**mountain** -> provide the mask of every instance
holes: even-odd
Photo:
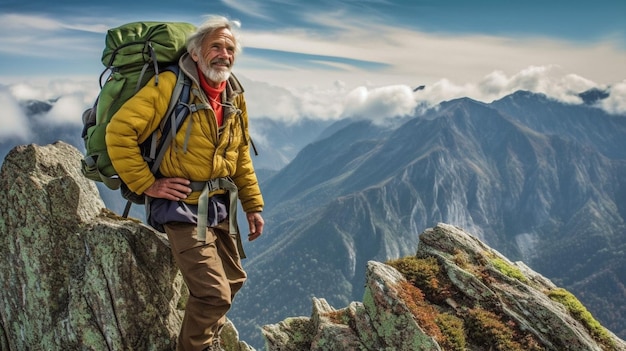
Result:
[[[77,149],[63,141],[44,146],[30,145],[15,147],[7,156],[0,171],[0,256],[0,350],[175,350],[182,321],[182,311],[188,298],[188,291],[174,261],[166,236],[134,219],[121,218],[105,208],[94,183],[82,176],[78,161],[83,157]],[[470,234],[450,225],[440,223],[420,234],[417,252],[413,255],[385,262],[367,261],[365,275],[365,291],[361,299],[337,311],[323,298],[313,297],[312,318],[294,317],[261,328],[268,351],[339,350],[490,350],[514,351],[531,350],[613,351],[624,350],[626,343],[602,326],[574,296],[520,262],[511,261]],[[220,335],[224,349],[230,351],[255,351],[250,345],[241,339],[233,322],[228,319]]]
[[[267,224],[264,237],[247,248],[248,258],[244,263],[249,279],[230,315],[244,336],[254,344],[258,326],[308,312],[311,296],[324,297],[333,305],[342,306],[363,295],[363,278],[368,260],[382,261],[412,254],[422,231],[440,222],[449,223],[463,228],[512,259],[523,261],[535,270],[569,289],[587,305],[595,316],[618,335],[626,335],[626,293],[623,288],[626,279],[622,267],[626,266],[626,240],[624,220],[626,216],[626,147],[626,116],[611,116],[589,105],[568,105],[551,100],[540,94],[519,92],[488,104],[464,98],[446,102],[392,130],[361,121],[347,124],[304,148],[292,162],[262,184],[266,205],[264,216]]]
[[[268,117],[256,118],[250,120],[250,132],[259,154],[253,157],[253,161],[258,172],[261,173],[269,171],[278,171],[290,162],[302,148],[317,138],[332,122],[319,120],[305,119],[295,122],[286,123],[281,121],[274,120]]]
[[[268,351],[339,350],[490,350],[513,351],[544,350],[578,350],[582,351],[621,350],[626,348],[626,343],[602,327],[574,296],[520,262],[512,262],[468,233],[456,227],[441,223],[421,233],[417,254],[384,263],[368,261],[363,301],[356,301],[341,309],[335,309],[324,299],[314,297],[311,317],[293,317],[262,328]]]
[[[292,316],[309,315],[312,296],[327,299],[333,306],[342,306],[363,297],[363,278],[369,260],[383,261],[413,254],[421,232],[441,221],[461,227],[513,260],[522,260],[533,269],[574,293],[604,325],[621,337],[626,336],[626,294],[624,290],[626,194],[625,117],[608,115],[590,104],[572,105],[560,103],[540,94],[521,91],[491,103],[462,99],[445,102],[423,115],[415,116],[394,127],[376,125],[363,120],[343,120],[330,125],[326,122],[304,128],[294,125],[251,121],[251,127],[261,156],[254,158],[267,205],[264,215],[267,223],[265,236],[252,243],[245,243],[249,258],[243,262],[250,276],[230,315],[245,339],[261,345],[258,327]],[[47,127],[36,129],[39,145],[64,139],[81,150],[80,131],[65,127]],[[107,207],[120,214],[124,203],[116,192],[100,188]],[[4,141],[0,146],[3,156],[17,141]],[[144,208],[136,205],[134,217],[140,217]],[[35,115],[42,112],[32,104]]]

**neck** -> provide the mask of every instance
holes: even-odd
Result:
[[[207,84],[208,85],[212,88],[217,89],[219,89],[223,82],[221,82],[217,83],[205,77],[204,78],[206,79],[204,79]]]

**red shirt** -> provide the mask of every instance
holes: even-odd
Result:
[[[217,123],[219,128],[223,123],[223,112],[221,102],[221,94],[224,90],[226,85],[226,81],[221,82],[218,88],[214,88],[209,85],[202,71],[198,67],[198,74],[200,78],[200,85],[203,90],[209,98],[210,103],[215,113]]]

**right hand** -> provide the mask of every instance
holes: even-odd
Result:
[[[161,198],[173,201],[179,201],[186,198],[193,190],[189,187],[190,181],[186,179],[177,177],[175,178],[158,178],[149,188],[144,191],[145,194],[153,198]]]

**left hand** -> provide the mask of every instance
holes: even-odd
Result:
[[[249,230],[248,241],[252,241],[256,239],[262,235],[264,225],[264,221],[261,215],[261,212],[250,212],[245,214],[249,225]]]

